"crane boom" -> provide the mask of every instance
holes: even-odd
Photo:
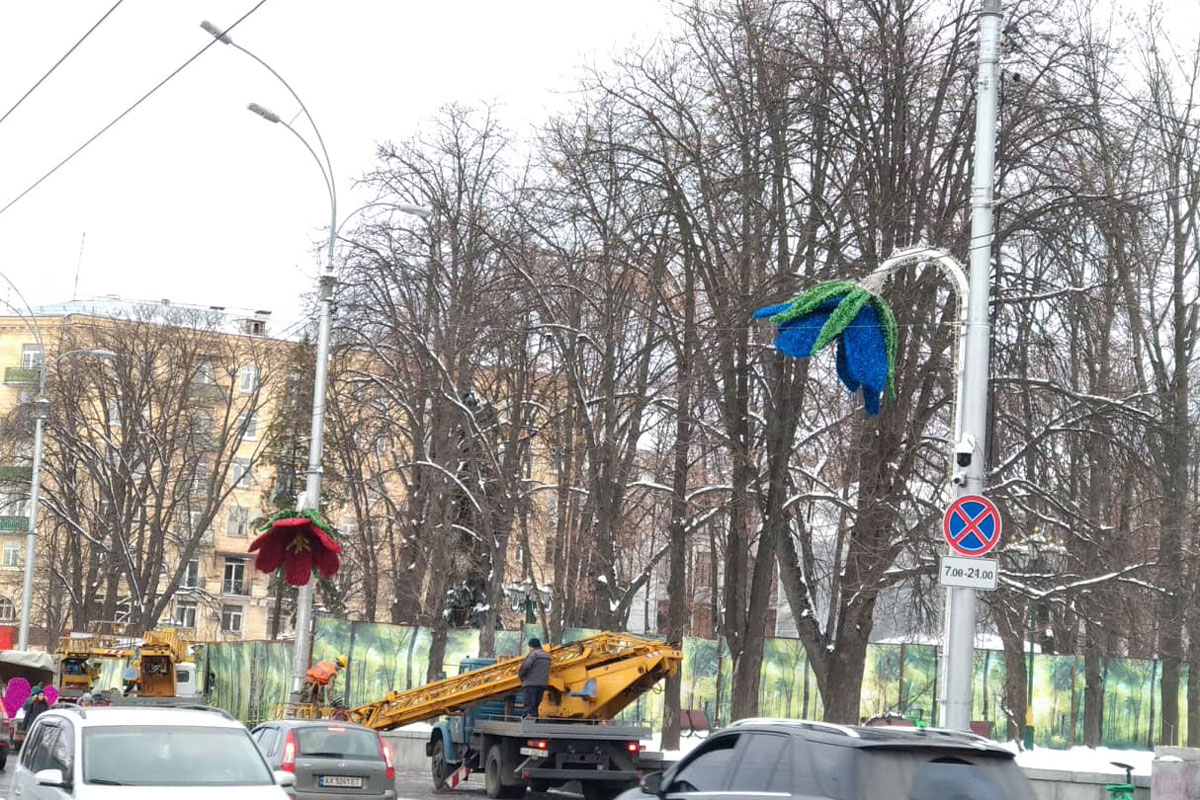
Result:
[[[610,719],[661,679],[675,674],[682,660],[682,653],[675,645],[622,633],[603,633],[592,637],[546,649],[551,659],[549,690],[541,708],[541,717],[585,719]],[[520,687],[519,670],[522,658],[510,658],[489,666],[402,692],[391,692],[381,700],[352,710],[348,714],[353,721],[378,731],[458,712],[475,705],[515,693]]]

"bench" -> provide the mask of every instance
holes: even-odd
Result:
[[[705,712],[699,709],[681,709],[679,713],[680,729],[681,734],[685,736],[698,736],[710,732],[711,726]]]

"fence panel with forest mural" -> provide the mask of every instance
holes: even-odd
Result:
[[[391,691],[421,686],[430,674],[431,631],[419,627],[318,618],[314,640],[313,661],[331,661],[338,655],[348,656],[348,704],[352,707],[373,701]],[[206,644],[200,655],[208,700],[250,724],[268,718],[289,693],[290,642],[243,642]],[[936,724],[936,689],[939,675],[936,649],[930,645],[869,645],[862,687],[861,713],[866,717],[887,714],[914,716]],[[1162,673],[1157,662],[1131,659],[1109,659],[1102,664],[1103,691],[1102,744],[1119,748],[1148,748],[1158,719],[1158,684]],[[1084,674],[1082,657],[1036,654],[1034,669],[1034,720],[1038,746],[1065,748],[1082,743]],[[816,680],[801,642],[793,639],[768,639],[765,645],[758,711],[762,716],[819,719],[824,715]],[[682,708],[702,710],[715,727],[729,722],[730,654],[723,641],[684,637],[681,698]],[[1003,738],[1010,713],[1004,704],[1005,662],[1001,651],[975,652],[974,718],[992,723],[995,737]],[[449,630],[443,662],[433,675],[455,675],[463,658],[477,655],[479,636],[474,628]],[[620,715],[622,720],[661,728],[663,701],[661,687],[643,696]],[[497,631],[495,649],[501,657],[520,655],[527,635],[540,634],[532,625],[528,631]],[[567,629],[563,640],[572,642],[596,632],[586,629]],[[1186,682],[1180,686],[1181,720],[1186,719]],[[339,678],[338,691],[343,694],[346,678]]]

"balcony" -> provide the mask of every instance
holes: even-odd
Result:
[[[30,519],[26,516],[0,516],[0,533],[27,533]]]
[[[0,466],[0,482],[20,482],[27,483],[31,481],[32,473],[32,466],[8,465],[10,466]]]
[[[36,368],[6,367],[4,375],[4,383],[8,385],[18,385],[35,384],[39,381],[40,370]]]
[[[187,391],[189,398],[201,403],[215,403],[224,399],[225,395],[225,390],[219,384],[201,381],[193,381],[187,386]]]

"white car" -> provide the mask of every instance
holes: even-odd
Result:
[[[190,708],[122,706],[81,708],[61,705],[42,713],[29,733],[11,782],[10,800],[61,800],[67,796],[80,800],[134,799],[143,798],[182,800],[219,797],[223,800],[282,800],[295,778],[291,773],[272,773],[244,726],[220,711]]]

